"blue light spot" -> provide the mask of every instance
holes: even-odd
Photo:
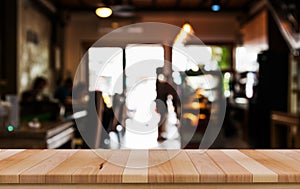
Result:
[[[11,132],[14,130],[14,127],[10,125],[8,127],[7,125],[7,129],[10,133]]]
[[[212,10],[212,11],[216,12],[220,11],[220,5],[216,4],[214,4],[214,6],[213,4],[211,8]]]

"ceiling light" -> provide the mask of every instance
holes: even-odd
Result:
[[[191,33],[193,29],[192,28],[192,27],[189,23],[185,23],[182,27],[183,30],[188,33]]]
[[[190,35],[193,35],[194,33],[194,32],[193,28],[189,22],[187,22],[182,25],[184,26],[182,26],[180,31],[175,38],[174,43],[174,45],[183,45],[187,42],[190,37]]]
[[[112,12],[112,9],[108,7],[103,4],[101,4],[96,10],[95,12],[97,16],[101,17],[102,18],[106,18],[110,16],[111,16]]]

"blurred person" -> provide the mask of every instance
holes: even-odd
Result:
[[[72,102],[72,90],[73,82],[71,78],[67,78],[64,82],[64,84],[56,89],[54,94],[54,98],[59,100],[60,103],[64,105],[70,105]]]
[[[160,120],[158,124],[159,130],[158,140],[161,141],[166,139],[161,134],[166,131],[165,130],[166,123],[168,114],[168,106],[167,104],[168,96],[172,96],[171,100],[174,107],[174,112],[176,112],[176,117],[178,118],[180,113],[177,113],[177,111],[180,105],[180,99],[176,90],[171,84],[167,82],[167,78],[163,75],[163,68],[159,67],[156,71],[157,75],[156,84],[156,88],[157,96],[155,101],[156,103],[156,110],[160,115]]]
[[[20,107],[20,113],[21,121],[31,121],[35,120],[36,122],[43,121],[53,121],[59,119],[60,108],[59,103],[50,100],[49,96],[43,93],[45,89],[48,85],[48,81],[46,78],[42,77],[38,77],[34,79],[33,83],[32,88],[28,90],[23,92],[21,96]]]
[[[45,78],[40,76],[40,77],[35,78],[31,89],[28,90],[23,92],[21,96],[21,102],[25,103],[37,101],[42,101],[49,100],[49,98],[47,95],[43,94],[44,89],[48,86],[48,80]]]

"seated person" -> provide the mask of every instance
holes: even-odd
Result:
[[[64,83],[63,85],[56,89],[55,93],[54,94],[54,98],[58,99],[61,104],[66,105],[70,105],[72,102],[72,88],[73,82],[71,78],[67,78]]]
[[[21,98],[21,102],[24,103],[32,102],[37,101],[49,100],[49,97],[48,97],[42,93],[48,84],[48,82],[46,78],[42,77],[37,77],[34,81],[31,89],[23,92]]]
[[[33,82],[32,88],[26,91],[25,91],[21,94],[20,109],[20,113],[21,121],[30,121],[35,118],[36,118],[41,121],[45,120],[57,120],[59,116],[60,108],[58,103],[50,101],[49,97],[44,94],[43,92],[46,87],[47,87],[48,83],[47,79],[43,77],[37,77]]]

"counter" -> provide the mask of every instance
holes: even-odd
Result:
[[[101,157],[91,150],[11,150],[0,150],[0,188],[52,188],[56,187],[63,188],[108,188],[179,188],[218,188],[226,189],[239,188],[282,188],[286,187],[291,188],[300,188],[300,150],[208,150],[202,153],[198,150],[174,150],[170,151],[164,150],[97,150]],[[130,168],[127,166],[118,166],[111,162],[116,160],[124,165],[135,164],[135,165],[154,164],[166,159],[173,153],[178,153],[175,157],[161,164],[155,166],[140,168]]]

